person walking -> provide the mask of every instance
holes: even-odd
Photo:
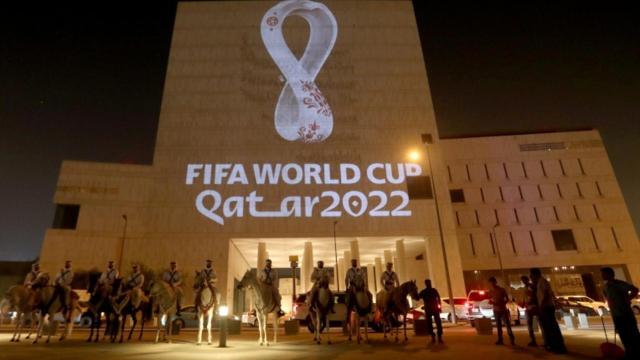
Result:
[[[539,323],[539,312],[538,306],[536,302],[535,295],[535,290],[528,276],[521,276],[521,280],[524,287],[524,292],[522,304],[525,309],[527,323],[527,327],[530,339],[528,346],[532,347],[536,347],[537,345],[534,328],[534,317],[537,317]]]
[[[539,312],[539,319],[545,343],[545,349],[554,353],[563,354],[567,353],[567,351],[562,334],[555,316],[555,306],[554,302],[555,296],[548,281],[542,276],[539,268],[531,268],[530,275],[535,292],[535,297]]]
[[[605,267],[600,269],[602,277],[605,282],[604,290],[604,294],[608,304],[615,328],[625,349],[625,359],[640,359],[640,334],[635,316],[631,307],[631,300],[637,296],[639,292],[638,288],[624,281],[615,278],[615,271],[610,267]]]
[[[489,281],[491,288],[490,292],[491,296],[491,302],[493,305],[493,310],[496,323],[498,339],[495,345],[504,345],[503,340],[502,325],[504,321],[511,345],[515,345],[515,338],[511,328],[511,324],[510,313],[507,306],[509,299],[508,295],[505,289],[499,286],[495,277],[491,277],[488,281]]]
[[[425,279],[425,288],[419,294],[420,299],[422,299],[427,323],[427,333],[432,337],[431,343],[435,343],[436,339],[436,335],[433,330],[432,317],[436,325],[438,342],[443,343],[442,335],[443,336],[442,322],[440,317],[441,307],[441,299],[437,289],[433,288],[430,279]],[[455,306],[453,306],[451,311],[455,311]]]

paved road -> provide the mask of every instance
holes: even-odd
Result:
[[[403,356],[413,359],[427,358],[448,359],[593,359],[599,357],[598,345],[605,339],[602,331],[590,330],[565,331],[565,338],[570,354],[559,356],[547,353],[543,349],[525,347],[528,341],[525,327],[516,328],[517,346],[495,346],[495,336],[477,336],[475,330],[466,326],[445,329],[445,345],[427,345],[427,337],[419,337],[409,334],[410,339],[408,343],[384,341],[381,334],[370,334],[370,344],[349,343],[344,336],[338,334],[338,329],[333,329],[333,345],[316,345],[306,331],[294,336],[279,336],[279,342],[269,348],[257,346],[257,331],[244,329],[242,335],[233,335],[228,338],[228,348],[217,348],[218,333],[214,334],[214,345],[195,346],[195,331],[185,331],[176,338],[172,344],[152,344],[154,333],[145,331],[143,342],[134,341],[122,344],[114,344],[103,342],[95,344],[85,342],[88,333],[83,329],[76,329],[70,339],[60,342],[56,340],[49,344],[38,344],[34,345],[29,342],[13,343],[9,341],[11,336],[9,330],[5,325],[0,331],[0,359],[40,359],[44,360],[69,359],[205,359],[275,359],[279,360],[294,359],[367,359],[404,360]]]

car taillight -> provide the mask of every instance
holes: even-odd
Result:
[[[465,302],[464,306],[467,308],[471,308],[472,307],[470,303],[469,305],[469,302]]]

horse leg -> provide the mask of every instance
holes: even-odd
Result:
[[[18,315],[16,319],[16,325],[14,331],[14,333],[10,341],[12,342],[17,341],[15,342],[19,342],[19,334],[18,336],[21,327],[22,317],[23,316],[22,312],[18,312]]]
[[[213,308],[210,308],[208,312],[207,323],[208,341],[208,345],[211,345],[212,343],[212,336],[211,331],[213,312]]]
[[[141,327],[138,338],[138,341],[141,341],[143,336],[145,321],[145,316],[144,311],[141,315]]]
[[[198,312],[198,326],[197,345],[201,345],[201,339],[202,337],[204,316],[199,310]]]
[[[403,321],[404,335],[404,342],[407,342],[408,340],[406,326],[406,313],[403,317]]]
[[[154,343],[158,343],[159,338],[160,328],[162,320],[163,315],[159,314],[158,315],[156,318],[157,320],[156,334],[155,338]]]
[[[368,315],[366,315],[365,318],[364,322],[364,326],[365,342],[368,343],[369,343],[368,336]]]
[[[30,324],[29,324],[27,336],[26,335],[25,339],[29,339],[30,338],[32,333],[35,326],[35,324],[33,312],[30,312],[29,315]],[[24,325],[25,324],[21,325],[24,326]]]
[[[172,342],[172,329],[173,327],[171,323],[171,320],[173,316],[173,314],[169,313],[167,316],[169,320],[166,324],[167,327],[168,325],[168,336],[166,339],[166,340],[170,345]],[[165,335],[167,331],[165,328]]]
[[[119,343],[122,343],[123,341],[124,331],[127,318],[127,314],[125,312],[122,316],[122,321],[120,325],[120,336]]]
[[[92,323],[92,335],[93,333],[93,328],[94,326],[96,331],[94,343],[99,341],[99,337],[101,324],[101,315],[98,311],[97,316],[94,316],[94,320]],[[91,340],[91,336],[89,340],[90,342]],[[108,325],[108,321],[107,319],[107,323]]]
[[[128,335],[127,341],[130,341],[132,336],[132,334],[134,330],[137,323],[137,317],[135,312],[131,314],[131,318],[133,323],[132,324],[132,328],[131,326],[130,331]]]

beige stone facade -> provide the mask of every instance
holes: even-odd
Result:
[[[581,282],[586,274],[593,273],[597,281],[599,277],[598,266],[609,265],[615,267],[620,277],[640,284],[640,244],[601,137],[596,130],[579,131],[450,139],[443,140],[449,188],[453,191],[462,190],[464,198],[453,204],[463,268],[467,274],[467,288],[474,282],[474,275],[479,275],[479,282],[486,280],[487,273],[499,269],[499,254],[512,284],[519,282],[519,275],[534,266],[548,269],[549,276],[558,279],[557,293],[581,291],[570,288],[572,280]],[[560,239],[563,230],[572,232],[573,242]],[[563,290],[563,281],[568,288]]]
[[[274,130],[274,112],[284,80],[261,40],[260,29],[262,16],[276,1],[179,2],[167,71],[153,164],[148,166],[63,162],[54,201],[58,204],[79,204],[80,212],[76,229],[52,229],[47,232],[41,252],[42,266],[54,270],[66,258],[72,259],[77,269],[102,268],[108,259],[118,259],[124,228],[123,213],[128,217],[122,260],[123,272],[127,273],[132,262],[139,262],[159,272],[174,258],[191,281],[193,271],[204,266],[204,259],[213,259],[229,304],[233,295],[233,281],[240,278],[246,269],[255,265],[253,257],[244,256],[233,244],[233,239],[260,239],[265,243],[292,239],[286,255],[302,255],[305,240],[332,239],[334,223],[337,219],[340,245],[358,238],[360,249],[371,251],[366,239],[385,239],[391,246],[379,250],[379,257],[383,257],[384,250],[396,250],[396,241],[404,238],[422,241],[414,252],[423,254],[418,275],[432,277],[439,287],[446,288],[438,229],[432,200],[411,200],[406,208],[412,216],[352,216],[343,211],[340,217],[321,217],[318,211],[331,205],[331,199],[321,198],[311,217],[260,218],[247,215],[226,219],[223,226],[197,212],[195,204],[199,194],[208,189],[217,191],[224,200],[232,196],[247,196],[254,190],[264,197],[263,207],[278,208],[284,196],[318,196],[324,191],[335,191],[341,195],[353,190],[368,194],[372,191],[406,191],[406,184],[373,184],[365,179],[356,184],[204,185],[200,176],[191,186],[185,183],[188,164],[240,164],[250,170],[253,164],[328,164],[335,175],[340,164],[354,164],[364,171],[372,163],[406,164],[409,149],[421,147],[421,133],[434,134],[433,165],[436,174],[445,238],[451,248],[448,253],[454,291],[458,296],[465,293],[453,215],[449,203],[429,87],[411,1],[325,1],[339,24],[335,45],[315,80],[331,107],[334,119],[333,134],[322,142],[313,144],[285,141]],[[286,19],[284,33],[288,45],[298,57],[304,52],[310,29],[301,17],[291,16]],[[287,267],[286,258],[272,249],[268,255],[277,259],[276,267]],[[398,207],[401,200],[390,198],[387,211]],[[335,262],[332,257],[325,260],[330,267]],[[369,211],[377,203],[370,199]],[[373,265],[374,255],[365,260]]]
[[[434,200],[412,198],[405,207],[397,193],[409,193],[407,181],[374,183],[365,174],[371,164],[390,164],[392,177],[415,160],[422,175],[432,175],[439,204],[454,296],[465,296],[465,271],[497,269],[487,234],[493,223],[493,208],[499,211],[498,241],[506,268],[523,268],[534,266],[624,264],[633,280],[639,281],[638,241],[602,144],[596,132],[565,133],[502,137],[439,140],[419,37],[411,1],[335,1],[323,2],[336,18],[338,31],[334,47],[314,80],[332,110],[334,123],[332,135],[317,143],[286,141],[274,129],[274,110],[286,80],[265,48],[260,32],[263,16],[277,2],[267,1],[180,2],[178,8],[166,77],[154,157],[152,165],[127,165],[66,161],[62,164],[54,203],[80,205],[78,220],[71,229],[54,228],[47,230],[40,257],[43,268],[55,272],[67,258],[73,260],[76,270],[102,269],[109,259],[118,261],[125,276],[136,262],[158,274],[174,259],[186,276],[186,287],[190,289],[194,271],[203,267],[206,259],[213,259],[225,301],[241,312],[243,305],[233,287],[247,269],[257,267],[268,255],[277,268],[287,268],[289,255],[299,255],[303,280],[297,291],[307,290],[310,266],[321,258],[342,277],[351,258],[357,258],[376,279],[386,262],[394,262],[402,281],[431,279],[444,295],[448,293]],[[342,164],[351,164],[362,171],[362,179],[355,183],[257,184],[253,168],[267,164],[321,165],[324,177],[328,168],[336,178]],[[304,201],[318,197],[318,204],[280,216],[258,216],[250,211],[248,197],[254,192],[265,199],[259,205],[262,211],[281,209],[283,198],[298,197]],[[302,18],[290,15],[282,27],[288,46],[297,57],[304,53],[310,29]],[[549,230],[566,227],[574,228],[578,251],[554,252]],[[207,216],[197,207],[214,208],[215,198],[204,196],[214,190],[224,202],[237,196],[222,224]],[[565,142],[571,148],[557,151],[518,151],[522,143]],[[435,138],[429,152],[434,174],[430,174],[420,135],[427,132]],[[249,181],[229,184],[230,174],[236,164],[246,170]],[[339,195],[338,216],[321,215],[334,205],[331,197],[319,196],[329,190]],[[448,189],[463,188],[466,202],[452,205]],[[512,231],[517,252],[510,254],[506,232]],[[513,208],[523,208],[518,225],[509,217]],[[531,210],[539,207],[540,223],[532,223]],[[527,230],[533,233],[537,251],[528,246]],[[572,205],[576,205],[581,221],[570,220]],[[547,220],[554,205],[561,220]],[[590,228],[595,231],[599,249],[589,240]],[[214,171],[219,164],[231,164],[226,173]],[[189,165],[200,166],[190,182]],[[563,198],[550,193],[560,184]],[[545,199],[534,198],[540,184]],[[474,234],[475,250],[470,250],[469,234]],[[205,173],[207,164],[214,169],[210,180]],[[486,163],[491,179],[481,178]],[[618,245],[611,239],[610,227],[615,229]],[[486,187],[485,200],[481,200],[478,189]],[[602,218],[593,220],[593,204]],[[544,162],[547,175],[541,175],[540,161]],[[527,170],[527,178],[521,174],[520,162]],[[377,169],[377,178],[384,177],[384,169]],[[481,224],[473,223],[477,209]],[[498,186],[506,200],[498,200]],[[585,175],[576,164],[580,157]],[[346,195],[355,191],[366,198]],[[518,185],[525,198],[518,200]],[[575,195],[577,182],[583,195]],[[375,207],[385,208],[373,217]],[[409,160],[411,150],[419,156]],[[380,192],[388,202],[383,207]]]

